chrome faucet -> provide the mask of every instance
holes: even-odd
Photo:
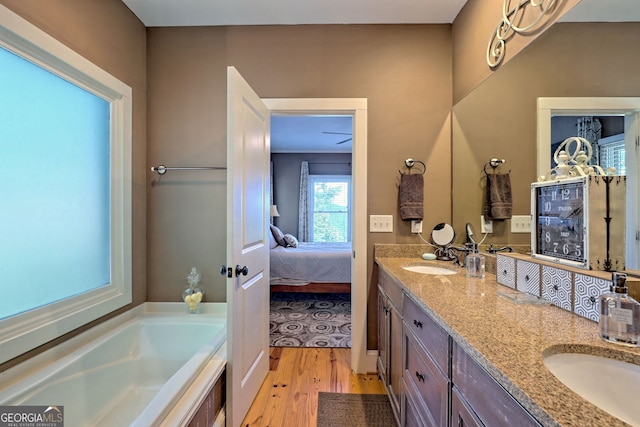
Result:
[[[487,251],[492,254],[499,252],[504,252],[502,251],[510,252],[514,252],[513,248],[509,246],[504,246],[500,248],[497,248],[492,245],[491,243]]]

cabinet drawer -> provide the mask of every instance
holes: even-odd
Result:
[[[392,304],[396,306],[400,310],[402,306],[402,302],[403,296],[402,287],[390,277],[388,273],[383,269],[379,269],[379,285],[384,291],[387,295]]]
[[[599,296],[608,291],[612,281],[583,274],[576,273],[574,276],[575,283],[574,312],[579,315],[598,322],[600,315],[600,311]]]
[[[432,425],[423,420],[421,415],[415,402],[412,394],[405,392],[403,395],[403,407],[402,405],[403,422],[400,424],[405,427],[423,427]],[[405,391],[407,388],[406,383],[405,385]]]
[[[431,358],[417,342],[413,334],[405,329],[405,357],[403,375],[406,394],[415,395],[418,408],[423,407],[423,417],[427,423],[439,426],[446,426],[447,416],[449,383],[447,379],[437,367]]]
[[[439,367],[444,375],[448,377],[449,355],[449,351],[448,334],[420,307],[410,298],[406,297],[404,301],[403,312],[404,321],[407,329],[411,330],[422,344],[428,351]]]
[[[453,348],[453,384],[464,398],[484,425],[489,426],[520,426],[528,426],[539,427],[540,425],[520,404],[458,345],[454,343]]]
[[[503,255],[498,254],[496,257],[496,278],[497,282],[501,284],[515,289],[516,285],[515,279],[516,267],[516,259]]]
[[[523,292],[526,292],[533,295],[539,296],[541,295],[540,282],[540,264],[532,262],[520,260],[517,260],[516,265],[517,270],[516,279],[516,289]]]
[[[555,305],[568,311],[572,311],[572,307],[573,295],[572,297],[573,283],[572,272],[558,268],[542,265],[542,297],[550,301]]]

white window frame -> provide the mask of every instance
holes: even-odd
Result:
[[[352,231],[351,227],[352,209],[353,196],[352,193],[352,176],[348,175],[320,175],[316,174],[309,176],[308,196],[309,210],[310,215],[308,219],[309,223],[309,234],[312,241],[313,241],[313,231],[314,203],[315,198],[314,189],[314,183],[316,179],[340,181],[348,181],[349,187],[349,201],[347,215],[348,215],[347,224],[348,229],[347,231],[349,239],[347,241],[352,242]]]
[[[12,52],[111,103],[111,172],[110,176],[111,202],[111,284],[23,313],[0,320],[0,363],[5,362],[101,317],[132,302],[132,227],[131,222],[132,214],[131,199],[132,89],[122,82],[5,7],[0,4],[0,45]],[[21,284],[5,284],[1,286],[14,286],[18,292]]]

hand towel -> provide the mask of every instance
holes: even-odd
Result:
[[[423,220],[423,208],[424,180],[422,174],[401,174],[401,178],[399,188],[400,215],[402,220]]]
[[[509,174],[487,174],[487,181],[484,214],[488,219],[495,220],[502,220],[511,219],[512,215],[512,194]]]

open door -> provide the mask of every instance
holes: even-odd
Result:
[[[268,345],[269,287],[268,221],[269,193],[270,111],[234,67],[228,67],[227,76],[227,278],[227,299],[228,333],[226,426],[239,427],[268,372],[269,349]]]

